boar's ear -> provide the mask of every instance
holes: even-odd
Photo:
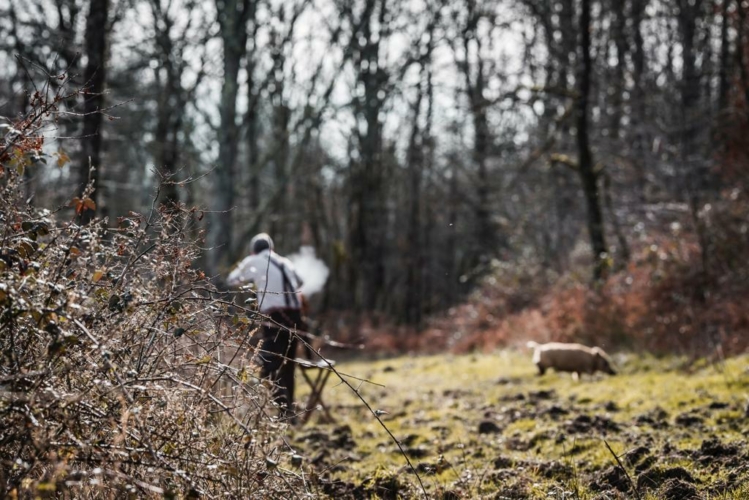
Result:
[[[597,347],[593,347],[592,350],[593,354],[598,357],[603,357],[602,355],[602,351],[601,349]]]

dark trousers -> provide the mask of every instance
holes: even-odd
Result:
[[[262,362],[261,377],[268,378],[274,382],[275,386],[273,394],[275,402],[279,404],[282,416],[288,414],[294,402],[294,371],[295,365],[294,361],[298,340],[294,333],[296,329],[304,330],[304,326],[300,311],[295,309],[276,310],[270,314],[270,323],[263,327],[263,344],[260,358]]]

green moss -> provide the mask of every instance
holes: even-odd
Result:
[[[512,435],[516,433],[528,433],[536,430],[539,422],[535,419],[527,418],[525,419],[517,420],[509,425],[505,430],[505,434]]]
[[[506,490],[530,498],[560,497],[585,499],[596,496],[590,486],[602,472],[618,463],[604,443],[604,438],[617,456],[643,445],[662,467],[682,466],[701,481],[700,491],[727,478],[728,472],[713,473],[685,455],[699,449],[705,439],[712,436],[726,443],[743,440],[744,412],[749,384],[746,356],[721,363],[686,366],[684,359],[628,355],[615,357],[621,374],[611,377],[598,375],[575,382],[568,375],[551,372],[539,378],[527,351],[504,351],[492,354],[410,357],[340,363],[338,371],[368,380],[347,379],[374,409],[384,410],[383,422],[411,456],[412,464],[419,469],[428,492],[460,490],[462,497],[492,496]],[[406,461],[381,425],[347,386],[330,384],[325,397],[340,422],[350,426],[358,460],[346,462],[346,467],[333,473],[336,477],[359,484],[375,473],[402,474],[401,480],[415,486],[415,476],[406,473]],[[748,490],[739,481],[718,498],[740,498]],[[478,434],[478,424],[485,419],[497,423],[500,433]],[[698,415],[702,423],[690,425],[688,419],[676,421],[681,416]],[[571,432],[569,426],[580,425],[578,418],[591,426]],[[682,455],[661,452],[669,447]],[[627,465],[627,471],[635,477],[634,466]],[[562,475],[555,467],[566,466]],[[335,426],[319,426],[329,430]]]

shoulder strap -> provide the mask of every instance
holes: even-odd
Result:
[[[281,271],[283,278],[284,297],[287,308],[292,308],[292,300],[293,302],[293,308],[299,309],[300,307],[299,301],[295,290],[288,276],[284,265],[276,260],[271,254],[268,259]]]

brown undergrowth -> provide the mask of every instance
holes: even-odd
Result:
[[[633,239],[632,257],[624,268],[612,273],[603,284],[591,285],[582,272],[550,277],[550,273],[534,266],[495,262],[493,270],[463,303],[432,319],[421,329],[362,322],[356,327],[357,339],[365,342],[369,352],[392,353],[412,352],[435,353],[449,349],[455,352],[487,351],[533,339],[543,341],[574,341],[605,346],[614,349],[640,350],[658,353],[676,353],[697,357],[707,354],[721,356],[744,352],[749,346],[749,264],[745,257],[749,252],[749,200],[743,190],[733,189],[720,194],[716,202],[704,205],[699,214],[699,222],[704,232],[703,244],[699,245],[687,210],[683,206],[677,217],[670,213],[649,226],[638,226]]]

